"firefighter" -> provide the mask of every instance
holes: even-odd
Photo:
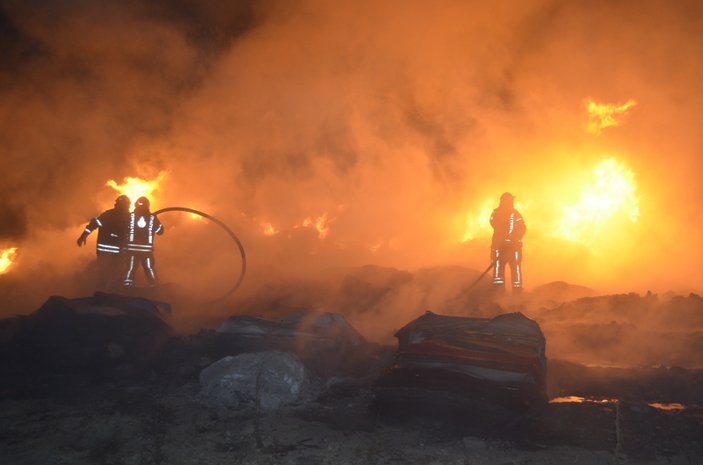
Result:
[[[130,212],[131,200],[125,195],[119,195],[115,201],[114,208],[106,211],[97,217],[91,219],[76,242],[79,247],[85,245],[89,234],[98,228],[98,234],[96,248],[98,272],[98,289],[108,292],[116,291],[124,271],[123,267],[124,263],[121,251],[125,243]]]
[[[522,239],[526,231],[526,227],[523,217],[514,207],[514,196],[507,192],[501,195],[499,206],[494,209],[490,218],[490,223],[494,230],[491,248],[491,258],[494,262],[494,273],[493,284],[503,290],[505,286],[505,264],[510,265],[513,290],[518,292],[522,290],[523,281],[522,276]]]
[[[125,247],[127,269],[123,285],[132,287],[135,269],[140,263],[143,268],[150,286],[153,286],[157,284],[153,251],[155,234],[159,235],[163,234],[164,228],[158,218],[150,212],[150,201],[145,197],[140,197],[135,203],[134,212],[130,213],[128,221],[127,239]]]

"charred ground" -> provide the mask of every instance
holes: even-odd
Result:
[[[395,345],[367,341],[348,353],[308,352],[309,383],[300,401],[268,413],[250,404],[236,408],[213,405],[204,394],[197,379],[202,370],[220,358],[254,349],[286,350],[286,344],[256,348],[209,329],[186,335],[172,330],[161,317],[142,320],[136,325],[101,324],[102,331],[83,332],[57,313],[41,327],[31,322],[40,314],[65,303],[67,299],[53,298],[34,314],[2,321],[3,377],[0,402],[4,413],[0,427],[0,443],[5,463],[177,464],[182,463],[375,463],[488,463],[696,463],[703,458],[703,393],[703,374],[694,357],[701,338],[700,327],[693,323],[703,312],[700,297],[623,295],[580,297],[558,303],[539,298],[546,290],[538,289],[529,294],[538,308],[532,309],[548,340],[548,396],[555,401],[524,413],[437,394],[426,403],[403,407],[378,405],[373,382],[394,360]],[[607,347],[625,355],[625,348],[634,349],[631,357],[622,357],[620,367],[608,366],[603,356]],[[654,351],[644,337],[657,343],[669,339],[672,351]],[[372,279],[356,277],[352,287],[373,287]],[[602,324],[624,330],[594,331],[594,325]],[[407,279],[390,280],[393,287],[407,284]],[[501,309],[499,301],[482,309]],[[557,401],[572,395],[570,403]],[[563,283],[552,286],[565,291]],[[584,327],[583,316],[591,322]]]

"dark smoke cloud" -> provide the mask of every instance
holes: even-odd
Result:
[[[14,207],[7,202],[3,202],[0,206],[0,240],[6,241],[9,240],[16,240],[20,238],[25,234],[27,227],[26,217],[23,210],[17,207]]]
[[[183,101],[198,85],[211,62],[233,37],[242,33],[252,22],[246,2],[233,3],[226,10],[234,14],[228,22],[218,21],[210,2],[198,9],[194,3],[176,2],[169,7],[166,2],[96,2],[75,0],[59,2],[5,2],[0,14],[3,40],[2,96],[3,188],[13,192],[14,201],[30,206],[30,217],[55,226],[67,226],[95,208],[94,192],[99,192],[107,179],[117,179],[134,173],[132,150],[144,141],[167,136]],[[156,159],[153,164],[163,166],[164,161]],[[72,206],[57,208],[58,203]]]

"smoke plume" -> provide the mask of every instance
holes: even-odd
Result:
[[[372,265],[420,275],[423,268],[461,266],[480,271],[488,265],[490,230],[484,222],[502,192],[511,191],[527,223],[524,270],[527,290],[552,281],[567,281],[605,292],[701,292],[703,250],[695,240],[703,225],[700,113],[703,106],[703,7],[696,1],[649,0],[633,2],[541,0],[489,3],[469,1],[215,1],[5,1],[0,4],[0,177],[0,247],[18,246],[16,268],[2,277],[8,315],[22,302],[31,307],[51,293],[85,293],[93,251],[73,245],[88,219],[111,206],[116,194],[105,182],[133,175],[149,179],[167,173],[151,201],[154,209],[178,205],[201,209],[226,222],[243,240],[249,259],[249,273],[238,299],[239,309],[276,300],[285,305],[345,305],[336,293],[339,285],[349,293],[359,266]],[[195,292],[210,296],[226,289],[239,268],[238,255],[226,236],[212,225],[174,214],[161,218],[168,228],[157,244],[157,263],[162,280],[193,288]],[[585,242],[557,236],[555,230],[600,161],[612,158],[633,173],[639,209],[637,220],[611,217]],[[397,307],[452,306],[436,298],[449,288],[464,289],[479,273],[468,271],[393,299]],[[587,100],[612,103],[638,102],[616,126],[588,133]],[[469,232],[471,217],[483,225]]]

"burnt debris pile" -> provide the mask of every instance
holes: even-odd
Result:
[[[396,334],[399,345],[395,365],[376,382],[375,389],[380,407],[391,405],[405,409],[429,407],[430,411],[445,403],[448,410],[475,410],[483,408],[503,407],[513,411],[523,411],[546,403],[546,372],[545,339],[537,323],[520,313],[509,313],[490,318],[476,318],[438,315],[428,312],[399,330]]]
[[[348,381],[371,388],[380,399],[402,398],[410,393],[424,392],[439,403],[445,394],[453,394],[468,402],[499,404],[519,411],[545,399],[545,342],[538,325],[520,313],[503,314],[491,319],[444,316],[429,312],[398,331],[398,348],[368,342],[341,314],[309,311],[296,313],[277,319],[241,315],[229,317],[215,330],[204,330],[192,336],[179,335],[169,326],[170,306],[166,303],[135,297],[98,293],[90,297],[71,299],[56,296],[49,298],[35,313],[2,321],[2,355],[4,360],[3,391],[8,392],[43,386],[66,386],[69,379],[91,383],[140,380],[149,375],[163,383],[199,382],[204,393],[217,403],[237,405],[261,398],[257,393],[279,392],[280,400],[268,400],[259,407],[302,401]],[[285,374],[279,381],[275,375],[278,371]]]
[[[101,381],[116,376],[137,374],[149,368],[160,359],[163,351],[173,334],[167,320],[171,310],[169,304],[141,298],[99,293],[89,297],[72,299],[56,296],[50,297],[40,308],[30,315],[5,319],[0,322],[0,355],[4,361],[2,374],[5,383],[34,386],[45,384],[61,384],[68,377],[82,377],[90,381]]]
[[[642,360],[695,361],[696,348],[700,348],[703,307],[700,296],[674,297],[622,295],[581,298],[549,308],[526,310],[534,319],[517,312],[478,317],[425,313],[396,331],[397,345],[384,345],[368,341],[341,313],[310,311],[297,312],[275,319],[240,314],[224,319],[217,328],[190,335],[180,334],[170,327],[170,304],[138,297],[98,293],[84,298],[51,297],[33,314],[0,320],[0,393],[7,397],[68,386],[73,380],[89,383],[150,380],[163,386],[194,385],[231,405],[248,403],[267,389],[289,389],[292,394],[286,403],[301,403],[355,386],[349,393],[370,392],[376,407],[399,405],[428,406],[430,411],[448,405],[451,412],[461,409],[502,409],[511,414],[543,406],[547,398],[566,396],[626,398],[650,402],[703,403],[697,389],[692,389],[689,380],[701,377],[696,363],[633,363]],[[278,388],[267,373],[277,371],[276,366],[287,366],[291,373]],[[247,382],[232,380],[246,371],[250,375]],[[236,391],[230,399],[222,393],[224,388]],[[259,354],[255,363],[245,354]]]
[[[315,374],[325,377],[371,377],[388,359],[388,348],[369,342],[340,314],[327,312],[302,311],[274,320],[243,315],[230,317],[218,327],[216,331],[202,334],[207,343],[209,353],[215,355],[237,354],[242,352],[285,351],[293,353]]]

